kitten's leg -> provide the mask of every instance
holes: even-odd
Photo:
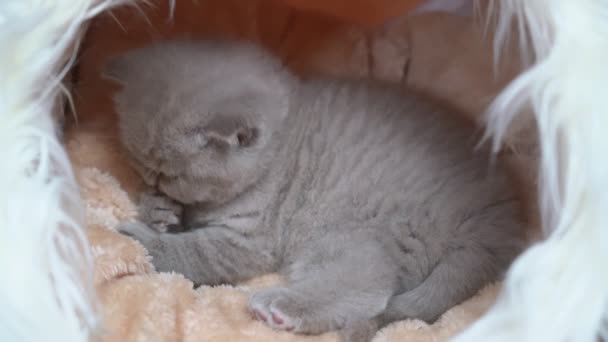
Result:
[[[339,336],[341,341],[348,342],[370,342],[375,336],[379,329],[379,323],[376,317],[370,319],[362,320],[353,322],[348,324],[343,328],[339,332]]]
[[[134,238],[144,245],[153,259],[152,261],[157,271],[166,272],[172,271],[180,273],[198,285],[232,284],[274,270],[276,262],[269,246],[269,240],[266,236],[254,237],[248,236],[227,227],[221,226],[205,227],[190,231],[175,234],[169,233],[160,233],[141,223],[124,223],[116,229],[121,232]]]
[[[139,219],[150,227],[159,232],[166,232],[170,230],[175,231],[179,231],[183,230],[181,227],[181,219],[183,208],[181,204],[156,191],[155,189],[150,188],[141,193],[138,205]]]
[[[364,322],[381,313],[396,289],[397,272],[381,245],[370,239],[362,238],[328,236],[318,243],[316,247],[303,252],[289,268],[288,273],[289,284],[287,287],[266,289],[253,294],[250,300],[250,310],[259,318],[274,328],[309,334],[316,334],[349,326],[358,322]]]
[[[482,251],[478,248],[467,248],[455,249],[451,253],[444,255],[429,275],[420,285],[409,291],[398,295],[391,298],[385,311],[377,318],[381,327],[393,322],[409,318],[417,318],[430,323],[436,320],[442,314],[450,308],[473,296],[481,287],[497,279],[500,271],[505,268],[505,263],[510,257],[499,257],[495,254],[491,255],[486,251]]]

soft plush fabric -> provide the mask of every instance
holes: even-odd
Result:
[[[169,21],[167,1],[156,2],[157,7],[124,8],[94,20],[86,36],[75,74],[74,98],[78,121],[69,125],[65,140],[87,207],[88,237],[93,250],[96,265],[95,282],[101,301],[105,327],[100,333],[103,341],[292,341],[308,339],[314,341],[335,341],[335,333],[312,337],[274,331],[249,316],[246,310],[247,295],[252,289],[281,281],[277,276],[269,275],[238,286],[203,287],[193,290],[192,283],[177,274],[155,273],[144,249],[134,241],[111,230],[121,221],[134,219],[136,211],[132,199],[141,183],[134,171],[129,168],[117,141],[116,122],[111,102],[113,87],[99,78],[101,65],[111,56],[121,51],[161,38],[224,36],[255,40],[276,52],[296,71],[303,74],[316,73],[369,77],[402,82],[424,89],[462,109],[475,118],[516,70],[516,66],[507,66],[499,78],[492,76],[492,57],[470,18],[435,14],[395,19],[386,25],[371,28],[358,27],[313,13],[296,12],[283,4],[271,0],[178,1],[173,21]],[[492,304],[499,286],[490,286],[468,301],[452,309],[432,326],[419,321],[398,322],[379,332],[375,341],[443,341],[461,330],[481,315]],[[521,166],[531,165],[530,159],[513,159]],[[521,189],[533,189],[525,181]]]

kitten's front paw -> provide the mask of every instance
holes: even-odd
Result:
[[[339,313],[339,307],[335,307],[330,303],[314,298],[306,297],[287,288],[271,288],[258,291],[252,295],[249,301],[249,310],[253,317],[264,322],[272,328],[306,334],[318,334],[337,329],[341,329],[340,333],[341,341],[348,342],[368,342],[374,335],[378,328],[377,320],[373,319],[356,321],[348,323],[346,315]]]
[[[163,233],[168,231],[175,226],[179,226],[181,222],[180,217],[181,217],[183,208],[180,204],[172,200],[161,194],[149,191],[141,194],[139,202],[139,213],[140,219],[150,227],[159,232]]]
[[[126,222],[119,224],[116,228],[117,231],[122,234],[131,237],[139,242],[150,252],[155,245],[159,238],[159,233],[144,224],[140,222]]]

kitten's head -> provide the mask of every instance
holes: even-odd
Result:
[[[291,88],[295,80],[276,59],[266,52],[248,43],[211,41],[199,42],[174,41],[161,43],[129,52],[110,61],[104,69],[104,77],[119,83],[122,87],[114,98],[119,124],[121,139],[135,167],[148,185],[155,186],[169,196],[183,203],[200,203],[221,204],[235,197],[258,180],[269,166],[279,131],[287,114]]]

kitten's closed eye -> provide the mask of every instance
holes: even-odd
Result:
[[[255,127],[249,127],[236,116],[230,116],[226,117],[218,116],[204,126],[192,127],[183,130],[184,137],[191,144],[200,148],[212,147],[220,149],[239,148],[244,148],[249,147],[256,143],[259,136],[259,129]]]
[[[211,147],[223,150],[227,150],[233,148],[246,148],[255,144],[259,136],[259,131],[257,128],[241,127],[227,134],[222,134],[213,130],[197,129],[193,129],[189,135],[190,139],[194,139],[195,145],[201,148]]]
[[[253,144],[257,138],[259,133],[257,129],[255,128],[245,128],[239,130],[236,135],[237,141],[239,146],[242,147],[248,147],[252,145],[254,145]]]
[[[227,114],[217,114],[210,120],[206,124],[202,130],[207,138],[212,139],[216,139],[216,145],[221,147],[234,148],[243,148],[251,146],[256,142],[259,135],[259,128],[258,128],[249,124],[247,118],[250,116],[256,116],[252,113],[232,114]]]

